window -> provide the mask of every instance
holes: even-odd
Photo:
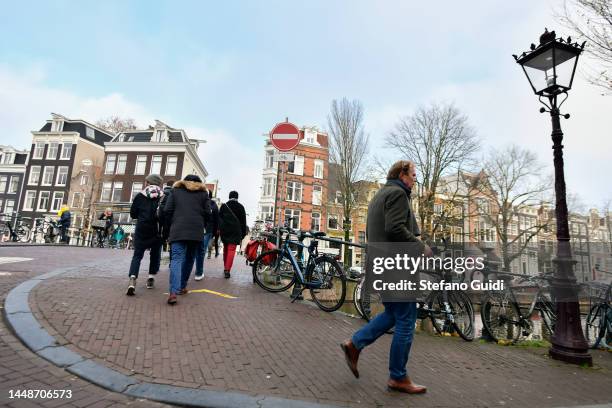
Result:
[[[36,142],[33,157],[33,159],[42,159],[43,157],[44,150],[45,146],[45,142]]]
[[[0,193],[5,193],[7,185],[8,180],[8,176],[0,176]]]
[[[4,201],[2,200],[4,199],[0,199],[0,213],[2,210]],[[6,220],[6,217],[1,214],[0,215],[0,221],[2,221]]]
[[[3,164],[14,164],[14,160],[15,154],[10,152],[5,152],[3,157],[1,153],[0,155],[1,161]]]
[[[135,182],[132,184],[131,199],[132,201],[136,195],[143,189],[143,183],[141,182]]]
[[[275,191],[276,183],[276,178],[274,177],[266,177],[268,178],[264,178],[263,190],[262,194],[264,197],[268,197],[273,195]]]
[[[63,142],[62,147],[62,151],[60,159],[65,160],[70,160],[73,146],[74,145],[70,142]]]
[[[30,173],[28,183],[30,185],[38,185],[38,184],[40,180],[41,167],[39,166],[31,166],[30,171]]]
[[[481,198],[477,198],[476,201],[478,212],[482,214],[489,214],[490,212],[489,202],[487,199]]]
[[[321,205],[322,197],[322,186],[318,185],[313,185],[313,189],[312,202],[313,205]]]
[[[366,236],[365,231],[358,231],[358,239],[359,243],[364,244],[366,239]]]
[[[318,231],[320,231],[320,224],[321,214],[319,213],[312,213],[311,216],[311,230]]]
[[[121,197],[123,186],[123,182],[117,181],[115,181],[113,185],[112,198],[112,202],[119,202],[121,201]]]
[[[42,181],[41,185],[49,186],[53,184],[54,167],[52,166],[45,166],[44,169]]]
[[[118,157],[116,170],[116,174],[125,174],[127,159],[127,154],[119,154]]]
[[[274,207],[272,206],[265,206],[265,205],[261,207],[260,215],[260,219],[264,221],[272,221],[274,217]]]
[[[311,144],[315,144],[317,132],[313,130],[309,129],[307,129],[306,131],[305,129],[304,141],[307,143]]]
[[[166,176],[173,176],[176,174],[177,162],[177,156],[167,156],[167,159],[165,173]]]
[[[63,129],[63,120],[53,120],[52,125],[52,131],[55,132],[61,132]]]
[[[274,168],[274,151],[266,151],[266,159],[265,168],[269,169]]]
[[[112,186],[112,182],[104,182],[102,188],[100,201],[104,202],[108,202],[111,201]]]
[[[82,175],[81,176],[80,185],[87,185],[89,182],[89,176],[88,174],[84,174]]]
[[[442,204],[434,204],[434,214],[440,215],[442,214],[444,205]]]
[[[53,198],[51,203],[51,207],[50,211],[59,211],[62,205],[64,197],[64,192],[54,192],[53,194]]]
[[[48,191],[41,191],[39,196],[37,208],[37,211],[47,211],[47,209],[49,205],[50,192]]]
[[[9,194],[13,194],[17,193],[19,189],[20,177],[21,176],[11,176],[9,188],[8,192]]]
[[[95,137],[95,132],[93,128],[87,127],[86,128],[86,137],[91,138],[89,139],[94,139]]]
[[[153,155],[151,163],[150,174],[161,174],[162,155]]]
[[[71,207],[76,208],[80,208],[82,199],[81,198],[82,195],[81,192],[74,192],[73,195],[72,204],[71,202]]]
[[[162,142],[166,141],[166,131],[164,130],[157,130],[153,138],[152,142]],[[154,173],[157,174],[159,173]]]
[[[35,202],[36,198],[36,191],[26,191],[25,200],[23,210],[29,211],[33,211],[34,209]]]
[[[287,181],[287,194],[286,201],[301,202],[302,200],[302,183],[293,181],[289,181],[288,183]]]
[[[338,219],[337,215],[330,215],[328,218],[328,229],[338,229]]]
[[[342,203],[342,195],[341,191],[337,190],[339,191],[336,191],[335,203],[338,204],[338,203]]]
[[[108,154],[107,157],[105,169],[105,174],[113,174],[115,170],[116,159],[116,155],[114,154]]]
[[[145,155],[138,155],[136,161],[135,169],[134,174],[137,175],[144,175],[145,173],[147,161],[147,156]]]
[[[13,200],[6,200],[6,203],[4,212],[7,214],[9,214],[13,213],[15,205],[15,201]]]
[[[324,178],[323,177],[323,174],[324,164],[322,160],[320,160],[316,159],[315,161],[314,159],[314,177],[320,179]]]
[[[303,175],[304,165],[304,157],[302,156],[297,156],[297,154],[294,158],[294,161],[288,163],[288,172],[294,174],[299,175]]]
[[[59,166],[58,169],[56,181],[56,185],[59,186],[66,186],[67,182],[68,174],[68,167],[66,166]]]
[[[59,143],[57,142],[50,142],[47,150],[47,154],[46,158],[49,159],[53,159],[53,160],[57,159],[57,155],[59,147]]]
[[[300,225],[300,215],[301,211],[297,209],[286,209],[285,212],[285,223],[287,223],[291,228],[298,229]]]

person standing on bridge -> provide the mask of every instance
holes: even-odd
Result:
[[[238,202],[238,192],[232,190],[229,194],[229,200],[221,206],[219,214],[220,220],[220,233],[223,246],[224,278],[229,279],[232,266],[237,246],[240,245],[247,232],[246,217],[246,213],[243,205]]]
[[[348,366],[355,377],[359,377],[357,365],[360,352],[367,346],[375,341],[395,325],[395,329],[390,349],[389,364],[390,377],[387,383],[388,389],[413,394],[426,392],[426,387],[412,383],[407,374],[406,367],[413,338],[417,314],[417,306],[415,302],[383,302],[385,310],[355,333],[350,340],[345,341],[341,345]],[[416,169],[414,163],[407,161],[397,161],[389,170],[386,184],[378,191],[369,204],[366,229],[366,237],[369,242],[418,242],[422,247],[422,251],[425,256],[432,256],[432,250],[418,239],[420,232],[411,205],[411,190],[416,180]]]

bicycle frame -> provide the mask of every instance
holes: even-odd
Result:
[[[312,286],[310,283],[305,281],[303,271],[307,270],[307,269],[313,261],[316,256],[315,251],[311,250],[311,246],[307,246],[300,241],[302,240],[294,241],[289,239],[290,233],[287,233],[284,241],[282,246],[281,259],[284,257],[288,258],[295,272],[298,279],[298,283],[308,288]],[[292,250],[289,246],[290,243],[298,246],[298,256],[303,257],[303,251],[305,247],[308,250],[309,256],[307,264],[303,266],[303,270],[299,263],[297,258],[293,254]]]

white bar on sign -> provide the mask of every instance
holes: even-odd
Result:
[[[273,134],[272,137],[273,139],[282,140],[293,140],[298,139],[298,134]]]

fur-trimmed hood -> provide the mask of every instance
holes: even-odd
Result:
[[[173,186],[173,188],[180,188],[185,189],[191,191],[203,191],[207,193],[207,190],[204,184],[200,182],[192,181],[178,180]]]

